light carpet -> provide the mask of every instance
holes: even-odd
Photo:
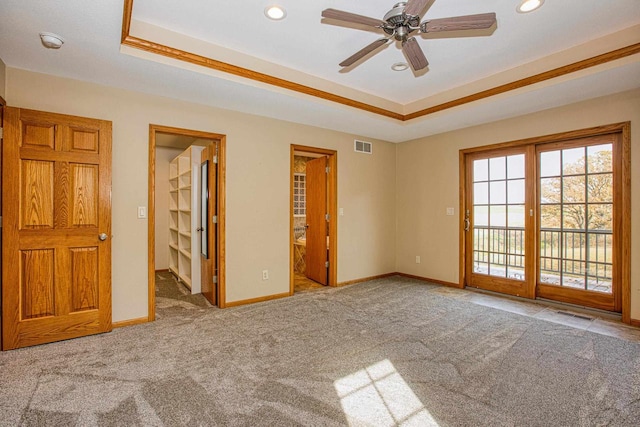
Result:
[[[640,344],[469,303],[436,291],[440,287],[400,277],[392,277],[336,289],[328,288],[284,299],[223,310],[195,305],[187,301],[166,302],[156,322],[114,330],[107,334],[0,353],[0,425],[94,426],[214,426],[218,425],[249,426],[433,425],[446,426],[638,426],[640,422]]]

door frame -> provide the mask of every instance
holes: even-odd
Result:
[[[294,157],[296,151],[318,154],[327,156],[327,163],[329,168],[327,188],[329,223],[329,263],[328,286],[338,287],[337,276],[338,265],[337,246],[337,166],[337,151],[323,148],[291,144],[290,149],[290,191],[289,214],[290,218],[289,235],[289,272],[290,280],[289,295],[294,295],[294,215],[293,211],[294,183]]]
[[[475,153],[528,145],[536,145],[615,133],[619,133],[621,137],[619,155],[621,155],[620,167],[616,176],[621,180],[620,211],[622,212],[620,228],[622,232],[618,239],[619,251],[622,255],[618,262],[620,271],[621,315],[623,323],[631,324],[630,310],[631,288],[631,260],[630,256],[631,242],[631,160],[630,149],[631,143],[630,122],[622,122],[613,124],[517,140],[484,146],[459,150],[459,287],[464,288],[468,282],[469,276],[466,269],[467,245],[467,234],[464,230],[464,214],[468,195],[466,189],[467,175],[466,162],[467,156]],[[536,259],[536,273],[538,260]]]
[[[217,191],[218,221],[217,225],[218,239],[216,250],[218,269],[217,300],[219,308],[226,308],[226,286],[225,250],[226,196],[226,135],[208,132],[150,124],[149,129],[148,189],[148,322],[155,321],[155,170],[156,160],[155,156],[156,146],[156,133],[160,133],[213,140],[218,143],[218,174]]]

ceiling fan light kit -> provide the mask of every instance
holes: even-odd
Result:
[[[444,18],[421,21],[421,16],[432,0],[407,0],[409,1],[396,3],[391,10],[387,12],[381,20],[334,9],[327,9],[322,12],[322,18],[330,19],[372,27],[382,31],[387,37],[374,41],[339,64],[343,67],[349,67],[369,54],[375,51],[392,39],[401,43],[402,50],[415,72],[425,69],[429,64],[414,35],[441,32],[489,29],[496,24],[496,13],[488,13],[473,15]],[[533,0],[541,2],[544,0]]]

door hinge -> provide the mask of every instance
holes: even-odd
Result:
[[[212,223],[217,224],[218,220],[217,214],[216,216],[215,214],[212,218]]]
[[[328,165],[325,169],[325,170],[327,174],[330,173],[330,168]]]
[[[213,284],[217,284],[218,282],[218,278],[217,276],[213,276],[212,279]]]
[[[330,220],[330,216],[329,214],[325,214],[325,218],[327,222],[328,221]]]
[[[4,128],[0,127],[0,139],[3,139],[3,129]]]
[[[218,163],[218,157],[216,154],[213,158],[213,163],[216,164]]]
[[[328,268],[329,266],[329,261],[326,261],[325,263],[325,267]]]

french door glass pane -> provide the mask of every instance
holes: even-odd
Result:
[[[474,272],[492,276],[524,280],[524,256],[525,240],[524,236],[525,202],[525,158],[523,154],[474,160],[473,186]]]
[[[610,293],[612,280],[613,198],[612,143],[594,146],[586,146],[568,149],[542,152],[539,158],[540,182],[539,181],[540,225],[539,246],[540,250],[539,271],[541,282],[566,287]]]

